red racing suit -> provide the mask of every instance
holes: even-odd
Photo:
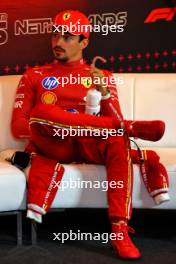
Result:
[[[104,98],[101,102],[101,113],[103,117],[94,117],[83,114],[85,111],[85,98],[88,90],[94,86],[85,79],[83,80],[79,77],[90,77],[90,67],[81,60],[76,62],[68,63],[57,62],[41,67],[36,67],[27,71],[23,76],[18,86],[12,119],[11,123],[13,135],[18,138],[29,138],[28,151],[38,153],[32,159],[28,182],[28,217],[32,218],[32,214],[38,215],[40,220],[40,215],[45,214],[50,207],[55,196],[57,189],[53,187],[53,182],[61,179],[64,172],[64,167],[59,163],[69,163],[74,161],[98,164],[105,164],[107,171],[107,176],[108,182],[115,181],[123,181],[123,189],[108,188],[109,216],[111,220],[120,217],[129,219],[131,214],[132,171],[132,167],[128,137],[124,136],[108,137],[107,141],[99,137],[67,137],[63,139],[53,138],[52,129],[56,127],[76,126],[84,125],[85,127],[98,128],[128,128],[132,122],[124,121],[120,108],[117,95],[116,85],[109,84],[110,96]],[[80,114],[67,113],[63,110],[73,109]],[[109,79],[112,76],[106,71],[105,74]],[[158,177],[158,174],[153,171],[153,177]],[[159,189],[161,189],[161,185],[159,181]],[[148,181],[151,185],[153,181]]]

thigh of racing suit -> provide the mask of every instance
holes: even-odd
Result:
[[[108,183],[109,183],[107,195],[108,196],[109,212],[109,217],[111,221],[115,220],[119,217],[130,219],[131,215],[132,207],[131,199],[132,187],[132,168],[130,156],[126,144],[124,137],[118,136],[114,137],[109,137],[107,140],[95,137],[93,138],[78,138],[78,148],[80,157],[83,161],[87,163],[98,164],[102,164],[106,166],[107,176]],[[112,182],[116,182],[116,188],[112,184],[112,188],[110,187]]]
[[[35,133],[32,133],[32,139],[34,143],[35,141],[35,145],[37,152],[44,156],[58,161],[62,163],[68,164],[79,160],[78,152],[77,149],[76,142],[73,137],[64,137],[66,138],[62,139],[59,137],[48,136],[48,135],[41,133],[40,129],[36,128],[38,129],[35,129]]]

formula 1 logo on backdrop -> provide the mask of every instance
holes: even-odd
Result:
[[[144,23],[154,23],[159,20],[172,21],[176,16],[176,5],[175,7],[169,8],[170,7],[166,8],[161,8],[153,9],[149,14],[145,20]]]
[[[0,45],[1,45],[5,44],[8,40],[8,35],[7,31],[8,25],[8,17],[7,13],[0,13]]]

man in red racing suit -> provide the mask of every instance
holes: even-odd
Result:
[[[123,240],[112,240],[112,244],[117,254],[122,258],[140,258],[140,253],[131,240],[128,234],[129,229],[128,222],[131,216],[132,168],[131,155],[136,163],[140,163],[140,159],[134,150],[130,153],[130,146],[128,136],[140,137],[144,139],[159,140],[164,132],[164,124],[159,121],[148,122],[132,121],[124,121],[120,108],[117,94],[116,85],[109,82],[112,76],[108,71],[102,71],[94,67],[85,64],[82,58],[82,51],[88,45],[89,31],[75,32],[69,30],[63,33],[54,30],[52,37],[52,48],[57,61],[47,65],[27,70],[23,76],[18,86],[12,119],[11,123],[13,135],[18,138],[29,138],[29,144],[25,150],[31,153],[35,153],[31,159],[31,168],[29,173],[28,186],[28,207],[27,216],[41,223],[41,216],[47,212],[51,205],[56,193],[57,189],[53,187],[53,181],[57,182],[61,180],[64,172],[64,168],[60,163],[82,162],[98,164],[105,164],[107,172],[107,179],[109,183],[123,181],[123,188],[119,189],[111,188],[110,183],[108,190],[109,218],[112,225],[112,232],[116,233],[123,232]],[[54,129],[68,129],[68,127],[97,129],[123,129],[125,132],[124,136],[109,136],[105,141],[101,136],[97,137],[87,136],[82,137],[78,136],[72,137],[68,136],[63,139],[54,137],[53,133]],[[101,117],[98,117],[85,114],[85,99],[88,90],[94,88],[99,89],[102,95],[101,106]],[[89,22],[85,15],[77,11],[68,10],[58,14],[54,21],[54,25],[61,26],[71,22],[74,24],[79,20],[82,25],[89,24]],[[101,83],[98,85],[91,84],[85,79],[98,77],[101,79],[106,76],[108,77],[108,85],[104,86]],[[162,181],[156,182],[155,188],[164,189]],[[148,175],[150,165],[146,163],[145,167],[146,171],[143,175]],[[167,172],[162,173],[166,173],[165,180],[165,192],[167,192]],[[66,112],[74,108],[74,113]],[[152,186],[151,178],[147,185]],[[159,164],[159,158],[155,163]],[[155,175],[155,170],[151,172]],[[82,81],[81,77],[85,77]],[[157,173],[161,173],[158,169]]]

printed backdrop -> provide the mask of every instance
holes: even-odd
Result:
[[[50,46],[50,39],[51,35],[49,25],[53,16],[61,10],[70,9],[78,9],[88,15],[93,24],[124,25],[124,32],[110,33],[106,36],[101,33],[92,33],[89,47],[85,50],[85,58],[89,63],[95,56],[100,55],[107,59],[107,63],[103,65],[96,65],[117,72],[176,72],[176,0],[170,0],[157,1],[149,0],[103,0],[99,1],[81,0],[70,0],[66,1],[56,0],[0,0],[0,75],[11,74],[22,74],[28,67],[40,64],[44,64],[54,60]]]

